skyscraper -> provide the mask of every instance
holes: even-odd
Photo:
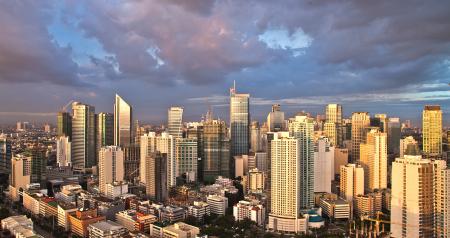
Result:
[[[215,181],[217,176],[221,176],[230,177],[230,142],[227,136],[227,128],[225,122],[220,120],[215,120],[209,119],[203,123],[203,156],[202,160],[203,166],[203,179],[206,181]]]
[[[352,202],[355,197],[359,195],[364,195],[364,170],[362,166],[355,164],[348,164],[340,166],[340,197],[341,197],[350,202]]]
[[[378,120],[378,122],[380,130],[380,132],[388,133],[388,119],[386,114],[375,114],[374,118]]]
[[[11,168],[10,185],[9,189],[11,198],[15,201],[19,201],[20,198],[19,193],[19,189],[25,189],[27,185],[31,183],[31,157],[26,156],[19,154],[13,157],[11,161]]]
[[[306,116],[297,116],[289,120],[289,134],[294,138],[299,139],[299,166],[301,179],[300,188],[300,196],[301,194],[300,204],[301,208],[310,208],[314,206],[314,139],[314,124],[313,119]],[[273,155],[271,159],[274,159]]]
[[[180,138],[182,138],[182,124],[183,112],[183,108],[181,107],[170,107],[168,110],[168,130],[169,134],[173,136],[175,139]]]
[[[231,143],[231,157],[238,155],[248,154],[250,144],[249,137],[249,126],[250,122],[249,105],[249,94],[238,94],[235,87],[230,89],[230,131],[231,135],[230,139]]]
[[[284,112],[281,111],[281,106],[278,104],[274,104],[273,106],[272,104],[272,109],[270,113],[268,114],[267,119],[268,131],[271,132],[276,132],[281,131],[285,129],[285,121],[284,116],[285,118]]]
[[[320,138],[315,142],[314,153],[314,192],[324,192],[331,193],[331,181],[334,180],[334,148],[329,142],[328,138]]]
[[[114,146],[107,146],[101,148],[99,152],[98,175],[99,173],[99,191],[104,194],[106,193],[106,184],[112,184],[115,182],[120,182],[124,181],[124,156],[123,152],[120,147]]]
[[[434,172],[434,225],[435,237],[446,237],[444,238],[450,237],[450,173],[450,168],[447,167],[445,160],[433,160]]]
[[[84,104],[77,102],[73,102],[72,105],[73,114],[72,123],[72,162],[73,168],[78,170],[82,170],[86,168],[90,168],[96,164],[96,160],[95,121],[95,108],[92,106]]]
[[[185,175],[187,182],[196,181],[197,173],[197,165],[198,157],[197,148],[198,150],[197,143],[197,139],[183,138],[177,138],[176,141],[176,147],[175,151],[176,155],[176,165],[177,177]]]
[[[399,147],[401,136],[401,127],[400,118],[388,118],[388,129],[387,133],[388,139],[388,153],[398,155],[399,153]]]
[[[391,237],[402,237],[406,238],[423,237],[433,237],[433,201],[433,166],[430,160],[424,159],[420,156],[411,156],[405,155],[404,158],[397,158],[392,164],[392,178],[391,201]]]
[[[116,94],[115,98],[114,111],[114,145],[124,147],[129,147],[133,140],[133,134],[132,107],[124,100],[120,96]]]
[[[57,135],[60,136],[68,136],[70,141],[72,134],[72,116],[67,112],[58,112],[57,119]]]
[[[143,160],[141,160],[140,168],[141,174],[141,182],[145,183],[146,190],[146,194],[152,199],[159,201],[164,201],[167,196],[167,178],[166,171],[167,166],[166,162],[167,154],[162,154],[158,152],[150,152],[145,155]]]
[[[97,115],[97,131],[96,135],[97,143],[97,150],[100,150],[101,147],[112,145],[114,144],[114,115],[110,113],[106,113],[102,112]]]
[[[72,165],[71,156],[71,143],[68,136],[62,136],[57,139],[56,143],[57,147],[57,165],[60,167],[68,167]]]
[[[418,143],[412,136],[408,136],[400,140],[400,156],[398,157],[402,158],[405,155],[419,155],[420,153],[418,145]]]
[[[329,122],[341,124],[342,122],[342,106],[339,104],[328,104],[326,107],[326,111],[325,113],[326,117],[326,121]]]
[[[352,115],[352,120],[351,137],[352,145],[351,158],[353,162],[359,161],[360,155],[360,143],[364,143],[366,135],[365,136],[366,129],[370,124],[370,117],[368,112],[354,112]]]
[[[251,136],[250,135],[251,143],[251,150],[252,152],[256,152],[260,151],[262,147],[261,144],[261,131],[259,125],[260,124],[256,121],[253,121],[251,124],[250,132]]]
[[[441,109],[439,105],[425,105],[423,112],[422,120],[423,140],[423,150],[426,155],[434,156],[442,154],[442,113]]]
[[[372,192],[373,191],[387,188],[387,176],[388,178],[387,169],[387,137],[386,133],[380,132],[379,128],[375,128],[377,129],[372,129],[367,133],[366,138],[366,142],[360,144],[360,163],[364,169],[365,190]]]
[[[303,177],[302,179],[303,172],[301,166],[302,163],[300,139],[289,136],[289,132],[279,132],[274,135],[271,147],[271,207],[269,217],[268,228],[275,231],[290,232],[296,233],[300,231],[300,226],[301,220],[300,210],[305,207],[310,205],[308,195],[302,191]]]
[[[9,138],[4,134],[0,134],[0,173],[3,174],[10,174],[11,172],[11,163],[12,155],[11,146],[11,142]]]

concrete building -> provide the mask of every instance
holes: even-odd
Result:
[[[264,192],[265,184],[265,176],[264,172],[261,171],[256,168],[249,171],[248,180],[248,191],[251,193],[262,193]]]
[[[299,183],[295,186],[299,186],[300,208],[310,208],[314,206],[314,124],[313,119],[306,116],[297,116],[289,120],[289,135],[298,140],[297,143],[299,147],[297,152],[298,154],[293,157],[298,164],[293,165],[293,169],[298,169],[297,171],[293,170],[294,174],[299,175]],[[282,146],[281,151],[276,151],[276,156],[283,156],[283,148],[284,149],[291,149],[288,147]],[[274,150],[272,147],[272,161],[277,158],[273,156]],[[272,177],[272,182],[273,184],[276,178]],[[274,171],[273,166],[272,168],[272,174]],[[298,155],[298,159],[294,157]],[[288,152],[289,150],[284,151],[284,152]],[[272,144],[274,143],[272,139]]]
[[[193,205],[189,206],[188,209],[188,215],[191,216],[195,217],[198,221],[203,221],[204,217],[204,216],[208,215],[209,217],[210,213],[210,207],[208,203],[200,201],[194,201]]]
[[[382,211],[382,193],[380,192],[375,192],[364,195],[359,195],[354,198],[354,210],[357,217],[367,216],[372,217],[376,217],[377,213]]]
[[[56,140],[57,150],[57,165],[60,167],[70,167],[72,163],[71,160],[71,143],[68,136],[61,136]]]
[[[262,226],[265,224],[265,215],[266,217],[265,207],[258,201],[252,201],[242,200],[233,206],[233,215],[236,221],[245,220],[243,219],[248,219],[255,222],[257,225]]]
[[[96,130],[97,150],[105,146],[109,146],[114,144],[114,114],[101,112],[97,116],[97,126]]]
[[[250,135],[249,131],[250,121],[250,105],[249,101],[250,95],[237,93],[235,86],[230,89],[230,140],[231,144],[230,149],[232,157],[239,155],[247,155],[249,151],[250,141]]]
[[[0,134],[0,173],[3,174],[11,174],[11,163],[12,155],[11,144],[11,140],[4,134]]]
[[[442,154],[442,111],[439,105],[425,105],[422,115],[422,125],[423,151],[426,155],[433,156]]]
[[[115,222],[111,221],[101,221],[89,225],[88,230],[89,238],[118,238],[125,237],[128,233],[127,229],[119,224]]]
[[[360,163],[364,169],[364,173],[365,191],[369,191],[379,190],[387,188],[387,182],[388,176],[387,169],[387,134],[385,133],[379,132],[379,129],[371,129],[366,136],[366,142],[360,144]]]
[[[351,207],[351,203],[347,201],[340,198],[336,199],[321,198],[319,202],[319,207],[322,208],[323,215],[331,219],[351,219],[351,213],[352,215]]]
[[[341,197],[350,202],[352,202],[355,197],[359,195],[364,195],[364,169],[360,165],[352,164],[348,164],[345,166],[341,166],[340,175],[340,197]]]
[[[341,166],[344,166],[348,164],[349,162],[349,150],[346,148],[335,148],[334,153],[335,151],[334,158],[334,170],[333,168],[334,176],[333,178],[340,174],[340,170]]]
[[[450,173],[450,168],[447,167],[445,160],[433,160],[434,172],[434,180],[433,184],[434,190],[434,225],[435,237],[444,238],[450,237]]]
[[[99,215],[97,209],[91,209],[81,208],[83,209],[78,209],[77,211],[70,213],[69,214],[70,231],[75,234],[82,237],[88,237],[88,226],[97,222],[106,220],[106,217],[102,216]]]
[[[198,175],[198,143],[197,139],[183,138],[177,138],[176,141],[176,147],[175,151],[176,157],[176,169],[177,177],[185,175],[187,182],[195,182]]]
[[[270,113],[268,114],[267,119],[268,132],[275,132],[282,131],[286,129],[285,122],[285,117],[284,112],[281,111],[281,106],[278,104],[274,104],[273,106],[272,104],[272,109]]]
[[[33,221],[29,218],[28,218],[24,215],[12,216],[1,220],[1,224],[2,230],[9,230],[14,237],[21,238],[43,238],[43,237],[37,234],[33,229]]]
[[[387,133],[388,137],[387,142],[388,140],[388,153],[391,154],[398,155],[399,153],[399,145],[401,137],[401,125],[400,118],[388,118],[388,131]]]
[[[72,135],[71,139],[72,147],[72,165],[75,170],[83,170],[91,167],[97,164],[97,157],[95,135],[95,107],[77,102],[73,102],[72,105],[73,116],[72,119]]]
[[[262,138],[260,126],[258,121],[252,121],[250,129],[250,140],[251,140],[250,144],[250,148],[252,152],[257,152],[261,150],[262,148]]]
[[[64,111],[60,111],[57,115],[57,135],[58,137],[65,136],[69,137],[69,139],[71,139],[72,133],[72,117],[69,112]]]
[[[368,112],[355,112],[352,114],[351,127],[351,145],[352,143],[351,160],[354,162],[359,161],[360,155],[360,144],[365,142],[366,134],[366,127],[370,126],[370,117]]]
[[[167,154],[162,154],[158,152],[151,153],[147,153],[143,161],[141,156],[141,162],[140,167],[142,172],[146,172],[143,174],[141,173],[141,181],[145,185],[146,189],[146,195],[155,200],[160,201],[164,201],[167,196],[167,184],[166,180],[167,178],[166,174],[167,162]]]
[[[408,136],[400,140],[400,150],[399,148],[400,156],[398,157],[402,158],[405,155],[419,155],[420,153],[418,143],[412,136]]]
[[[334,180],[334,148],[331,144],[328,138],[320,138],[315,142],[314,155],[314,192],[322,192],[331,193],[331,181]]]
[[[114,181],[116,182],[108,183],[105,186],[105,194],[104,194],[107,198],[114,199],[119,197],[123,195],[128,193],[129,189],[128,183],[123,181]]]
[[[99,189],[102,194],[106,194],[106,185],[124,181],[124,157],[123,152],[120,147],[116,146],[108,146],[100,149],[99,154],[99,161],[98,165],[99,171],[98,170],[99,176]]]
[[[246,175],[247,175],[248,171],[248,164],[249,156],[247,155],[241,155],[237,156],[234,156],[235,173],[234,171],[235,178],[236,177],[241,177],[241,178]]]
[[[200,230],[198,227],[192,226],[182,222],[178,222],[174,224],[167,226],[162,229],[162,236],[160,237],[169,238],[193,238],[198,237],[196,236],[200,234]]]
[[[208,204],[210,209],[210,213],[218,215],[225,215],[226,210],[228,207],[228,198],[223,196],[215,195],[208,195],[207,200],[207,204]]]
[[[225,122],[220,120],[216,120],[208,119],[203,124],[203,131],[202,135],[203,141],[203,156],[202,160],[203,168],[203,179],[206,181],[213,182],[219,176],[230,177],[230,169],[231,165],[230,156],[230,141],[227,136],[227,128]]]
[[[117,94],[115,95],[114,114],[114,145],[122,147],[126,147],[130,146],[133,142],[134,136],[133,123],[132,108],[130,104],[129,104]]]
[[[77,211],[77,207],[71,203],[59,202],[57,208],[57,222],[58,226],[63,227],[65,231],[69,231],[70,230],[69,215],[69,214]]]
[[[420,156],[409,156],[407,155],[402,158],[397,158],[392,164],[392,173],[396,176],[392,176],[391,213],[391,237],[406,237],[410,238],[419,237],[433,237],[433,173],[433,165],[430,160],[424,159]]]
[[[181,207],[173,206],[164,206],[166,207],[162,207],[159,209],[160,221],[162,222],[175,223],[173,222],[183,221],[186,217],[187,213],[185,209]]]
[[[173,136],[175,139],[182,138],[182,124],[183,112],[183,108],[181,107],[170,107],[168,110],[168,131],[169,135]]]
[[[27,157],[23,155],[19,154],[12,158],[11,174],[10,179],[10,184],[9,188],[10,192],[10,196],[13,201],[19,201],[20,196],[19,195],[19,191],[25,189],[27,185],[31,183],[31,157]]]
[[[300,210],[305,207],[309,206],[309,192],[313,193],[312,189],[306,193],[302,192],[301,183],[303,178],[301,175],[301,149],[300,140],[294,137],[290,137],[288,132],[279,132],[274,134],[274,138],[271,143],[271,188],[270,211],[268,225],[269,230],[284,232],[298,233],[303,231],[303,218],[300,214]],[[313,197],[311,202],[314,202]]]

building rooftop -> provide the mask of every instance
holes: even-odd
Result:
[[[107,220],[109,221],[102,221],[91,224],[89,225],[103,231],[107,232],[108,231],[112,231],[119,230],[124,228],[123,226],[115,222],[111,221]]]

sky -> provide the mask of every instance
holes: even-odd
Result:
[[[95,106],[97,112],[113,112],[114,94],[119,94],[133,106],[135,118],[145,122],[162,123],[167,119],[167,107],[183,105],[185,122],[198,120],[211,107],[216,117],[228,119],[229,88],[236,82],[238,92],[251,94],[251,119],[262,121],[276,102],[288,116],[300,111],[323,114],[326,103],[339,103],[343,105],[344,114],[348,116],[354,111],[368,111],[372,114],[385,112],[389,116],[412,120],[419,126],[423,105],[438,104],[443,108],[445,125],[449,125],[450,99],[450,1],[392,0],[369,1],[299,0],[137,0],[131,1],[107,0],[48,0],[36,1],[32,0],[0,1],[0,123],[17,121],[56,122],[56,112],[72,99]]]

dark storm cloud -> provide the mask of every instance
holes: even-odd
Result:
[[[78,79],[77,74],[78,66],[70,59],[71,52],[71,48],[62,48],[57,45],[47,31],[47,27],[51,22],[51,14],[52,4],[40,1],[0,1],[0,83],[48,82],[56,84],[81,86],[86,84]]]

